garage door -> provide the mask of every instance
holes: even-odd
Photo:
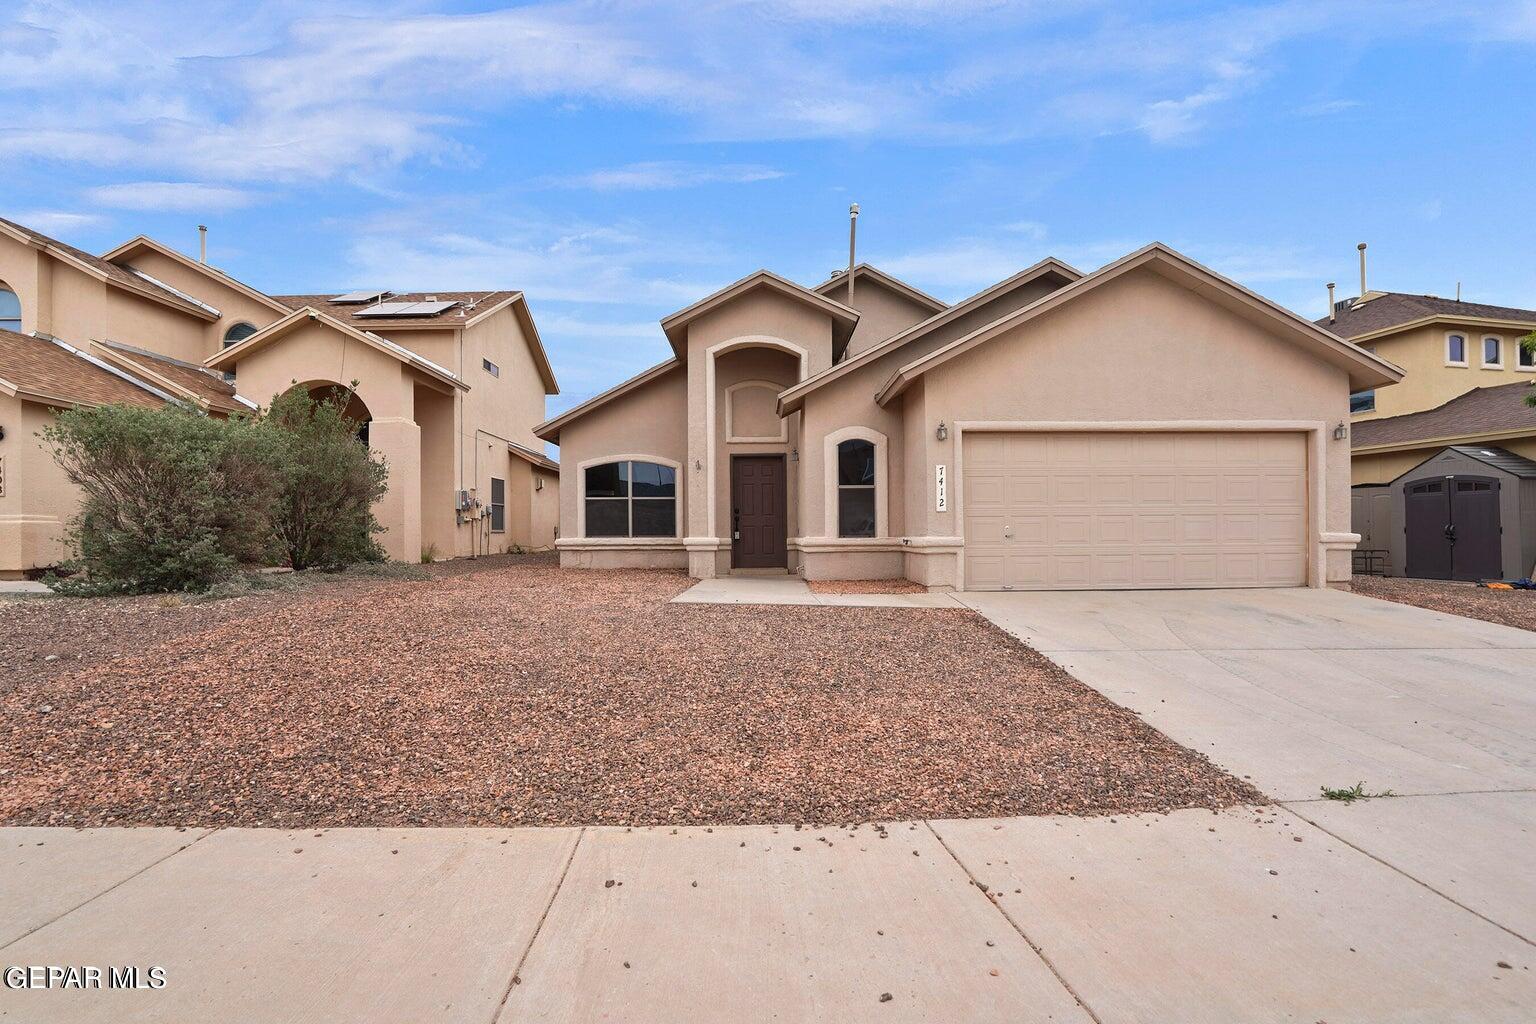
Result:
[[[1307,475],[1305,435],[1286,433],[1012,433],[966,432],[963,443],[963,502],[966,589],[1089,589],[1301,586],[1306,582]]]

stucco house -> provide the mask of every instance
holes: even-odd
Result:
[[[1156,243],[1089,274],[1049,258],[951,306],[864,264],[807,288],[765,270],[750,275],[660,321],[672,357],[536,428],[538,436],[561,446],[561,561],[570,566],[677,566],[700,578],[735,572],[798,572],[811,579],[906,577],[935,589],[1138,588],[1325,585],[1351,576],[1349,394],[1395,383],[1403,374],[1389,363]]]
[[[558,527],[558,469],[531,428],[544,417],[545,397],[559,390],[526,300],[520,291],[401,293],[378,290],[342,295],[270,295],[150,238],[139,236],[98,257],[11,221],[0,220],[0,550],[0,574],[12,576],[55,563],[66,555],[61,534],[78,501],[36,436],[58,408],[128,400],[187,402],[216,417],[254,409],[295,385],[319,395],[358,382],[352,412],[364,423],[362,437],[389,462],[388,491],[376,510],[386,551],[395,559],[415,561],[427,552],[442,557],[553,545]]]

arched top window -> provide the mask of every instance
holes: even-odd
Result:
[[[4,284],[0,282],[0,329],[21,333],[21,305],[18,295]]]
[[[876,537],[876,453],[874,443],[861,437],[843,441],[837,445],[837,474],[838,536],[843,537]]]
[[[240,322],[231,326],[225,333],[222,344],[224,348],[228,348],[249,337],[257,332],[257,328],[252,324],[245,322]]]
[[[1446,350],[1445,361],[1447,365],[1462,366],[1468,365],[1466,336],[1458,333],[1446,334]]]
[[[674,537],[678,533],[676,470],[673,466],[639,460],[620,460],[583,467],[584,535],[588,537]]]

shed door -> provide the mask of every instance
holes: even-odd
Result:
[[[1405,486],[1405,532],[1406,554],[1405,575],[1415,578],[1451,579],[1451,533],[1450,507],[1447,478],[1415,482]]]
[[[1451,481],[1451,521],[1454,535],[1452,561],[1453,579],[1474,581],[1499,578],[1502,574],[1502,552],[1499,501],[1499,480],[1483,478],[1467,478],[1458,476]]]
[[[1036,433],[966,432],[963,444],[963,508],[965,539],[965,584],[968,589],[1126,589],[1302,586],[1307,582],[1307,454],[1304,434],[1260,432],[1158,432]]]

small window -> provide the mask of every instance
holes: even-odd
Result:
[[[499,366],[488,359],[483,358],[482,363],[483,369],[492,376],[499,378]]]
[[[1517,367],[1523,369],[1536,369],[1536,333],[1516,340]]]
[[[1467,365],[1466,338],[1461,334],[1449,334],[1446,339],[1446,363],[1458,365]]]
[[[1482,364],[1486,367],[1502,367],[1502,338],[1495,336],[1487,336],[1482,339]]]
[[[257,328],[249,323],[241,322],[233,325],[224,333],[222,348],[228,348],[251,336],[257,332]]]
[[[676,496],[676,471],[672,466],[640,461],[622,461],[586,467],[584,471],[585,533],[586,537],[674,537],[677,529]]]
[[[21,306],[19,298],[16,293],[4,285],[0,285],[0,329],[21,333]]]
[[[490,530],[494,533],[500,533],[505,532],[505,480],[492,477],[491,481],[490,506]]]
[[[872,442],[861,438],[841,442],[837,447],[838,511],[839,537],[872,537],[876,536],[875,465],[875,448]]]
[[[1372,389],[1367,391],[1357,392],[1350,395],[1350,414],[1355,415],[1375,411],[1375,391]]]

